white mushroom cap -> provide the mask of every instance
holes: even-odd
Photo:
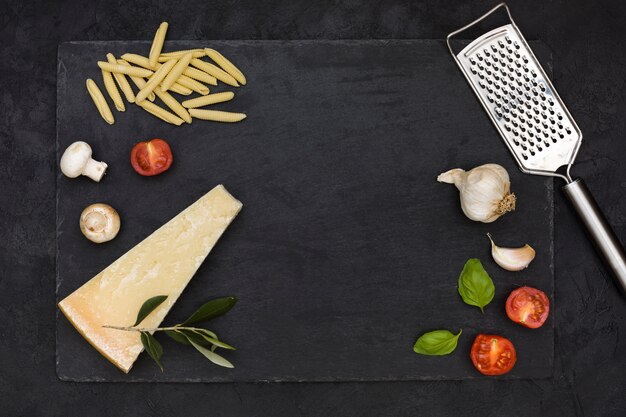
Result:
[[[60,164],[60,168],[64,175],[70,178],[74,178],[84,174],[99,183],[108,166],[106,163],[96,161],[91,158],[92,154],[92,149],[86,142],[78,141],[73,143],[66,149],[61,158]]]
[[[96,243],[101,243],[112,240],[118,234],[121,225],[120,218],[116,210],[109,205],[101,203],[96,203],[84,209],[80,217],[80,229],[84,236]]]

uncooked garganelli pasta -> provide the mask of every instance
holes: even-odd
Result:
[[[114,118],[109,106],[104,96],[99,88],[95,82],[91,79],[86,79],[86,85],[87,89],[92,99],[102,118],[109,124],[114,124]]]
[[[151,68],[155,68],[162,50],[168,27],[168,22],[162,22],[159,27],[155,35],[149,54],[149,60]]]
[[[142,108],[155,116],[169,123],[179,126],[184,122],[182,119],[155,104],[149,101],[145,100],[137,104]]]
[[[247,80],[242,71],[223,55],[213,48],[201,48],[178,50],[163,52],[168,25],[163,21],[156,32],[148,56],[134,53],[124,53],[119,60],[111,53],[106,54],[106,61],[96,61],[101,71],[104,87],[117,110],[125,111],[124,99],[129,103],[137,104],[147,112],[166,122],[179,126],[184,123],[191,123],[194,118],[211,121],[233,123],[246,119],[246,114],[242,113],[200,108],[232,100],[234,96],[233,92],[228,91],[211,94],[208,85],[219,87],[219,82],[235,87],[246,84]],[[113,124],[115,120],[105,96],[91,77],[86,83],[88,91],[102,118],[109,124]],[[190,96],[195,93],[199,95],[180,102],[172,94],[183,96]],[[158,98],[171,112],[153,102]],[[138,89],[136,94],[129,81]],[[200,59],[204,57],[210,59],[213,63]]]
[[[125,112],[125,107],[124,103],[113,78],[112,73],[104,70],[101,70],[103,82],[106,90],[113,102],[117,110],[121,112]]]
[[[205,106],[217,103],[224,102],[231,100],[235,97],[233,92],[221,92],[223,93],[210,94],[205,96],[187,100],[183,101],[182,104],[185,107],[191,109]]]
[[[246,118],[246,115],[242,113],[226,112],[225,111],[209,110],[190,108],[189,112],[191,116],[199,119],[222,122],[238,122]]]
[[[130,103],[134,103],[135,99],[135,95],[125,75],[120,73],[113,73],[114,78],[120,88],[126,99]],[[107,59],[109,63],[117,64],[118,63],[116,59],[112,53],[107,54]]]
[[[187,123],[191,123],[192,119],[188,111],[170,94],[166,91],[162,90],[162,87],[158,86],[154,91],[159,98],[175,113],[182,119]]]

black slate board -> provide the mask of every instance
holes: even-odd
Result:
[[[167,42],[167,50],[213,45],[240,65],[250,80],[247,86],[235,90],[236,99],[220,108],[247,112],[245,122],[231,125],[199,121],[180,127],[169,126],[131,105],[125,113],[115,113],[116,125],[108,126],[97,114],[83,84],[88,76],[100,81],[96,63],[108,52],[148,53],[148,42],[82,42],[62,44],[59,49],[57,160],[66,146],[78,139],[91,143],[95,157],[110,164],[107,176],[99,185],[86,178],[70,180],[57,173],[57,297],[59,301],[219,182],[244,203],[244,209],[198,272],[165,321],[174,324],[210,297],[233,294],[242,300],[230,314],[212,322],[210,327],[239,349],[226,355],[237,365],[232,371],[214,367],[198,354],[163,338],[165,373],[161,373],[146,355],[142,355],[129,375],[124,375],[89,346],[58,311],[57,316],[57,373],[61,379],[75,381],[179,381],[183,382],[404,380],[481,378],[467,357],[475,334],[489,331],[510,337],[518,349],[518,365],[504,379],[551,377],[553,362],[553,319],[539,330],[527,330],[508,321],[502,307],[510,290],[527,283],[553,294],[553,180],[520,174],[441,41],[253,41]],[[497,162],[509,169],[519,208],[490,225],[471,222],[461,214],[456,188],[434,181],[439,172],[457,166],[468,168],[487,162]],[[456,290],[456,281],[466,258],[480,257],[496,284],[496,297],[483,314],[461,302]],[[111,203],[122,215],[124,229],[114,241],[97,247],[83,238],[76,224],[82,208],[96,201]],[[136,176],[127,160],[133,143],[154,137],[167,138],[175,154],[175,164],[169,172],[153,179]],[[485,232],[490,231],[502,246],[531,243],[539,254],[528,270],[516,274],[501,270],[491,260]],[[417,335],[435,328],[464,329],[457,351],[446,357],[422,357],[411,352]],[[548,54],[541,44],[532,45],[542,62],[548,63]],[[222,85],[213,92],[233,89]]]

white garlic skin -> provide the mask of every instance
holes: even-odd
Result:
[[[528,244],[522,247],[516,248],[510,248],[500,247],[495,244],[489,232],[487,235],[491,242],[492,248],[491,253],[494,260],[500,267],[509,271],[520,271],[528,267],[529,265],[535,257],[536,253],[534,249]]]
[[[515,209],[515,195],[510,192],[510,182],[508,172],[502,166],[495,164],[486,164],[474,168],[468,172],[459,168],[453,169],[439,175],[437,179],[440,182],[454,184],[459,191],[462,210],[469,219],[486,223],[491,223],[505,213]]]

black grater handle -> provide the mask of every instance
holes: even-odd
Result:
[[[580,219],[585,226],[589,235],[603,259],[605,264],[612,273],[623,294],[626,295],[626,256],[623,247],[588,189],[582,180],[579,177],[563,187],[563,191],[572,204]]]

